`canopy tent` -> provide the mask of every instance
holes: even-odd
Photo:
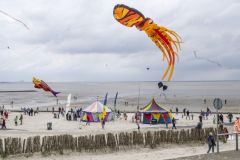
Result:
[[[106,115],[104,119],[104,121],[108,121],[112,119],[112,113],[111,109],[110,109],[106,106],[105,106],[101,103],[98,101],[97,101],[93,103],[89,106],[84,109],[83,110],[83,117],[82,121],[95,122],[99,122],[101,118],[103,110],[104,110],[104,106],[106,110]]]
[[[161,105],[161,106],[155,102],[154,98],[153,98],[150,103],[146,106],[140,111],[143,115],[143,123],[146,124],[154,123],[157,124],[165,124],[165,122],[170,123],[173,117],[172,113],[170,112]]]

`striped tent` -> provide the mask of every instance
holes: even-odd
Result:
[[[146,124],[151,124],[149,123],[156,124],[165,124],[165,122],[170,123],[173,117],[172,113],[168,111],[168,110],[163,107],[163,105],[160,105],[155,102],[154,98],[153,98],[150,103],[146,106],[140,111],[143,115],[143,123]]]
[[[93,103],[89,106],[84,109],[83,110],[83,116],[82,121],[97,122],[101,121],[100,120],[101,115],[102,117],[102,113],[104,109],[104,105],[98,101],[97,101]],[[105,106],[106,108],[106,117],[105,115],[104,121],[108,121],[112,119],[112,112],[110,108],[109,110],[109,108]]]

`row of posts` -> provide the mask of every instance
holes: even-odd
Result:
[[[192,143],[204,144],[210,132],[216,133],[216,130],[212,128],[199,129],[190,129],[177,131],[169,130],[168,131],[164,130],[154,131],[140,132],[136,131],[130,132],[110,133],[84,136],[62,135],[39,137],[41,136],[29,137],[25,139],[8,137],[9,138],[0,139],[0,156],[5,157],[10,155],[25,154],[32,154],[36,152],[40,152],[43,154],[55,152],[59,152],[61,154],[68,150],[80,152],[90,152],[103,151],[107,152],[116,151],[129,149],[137,147],[137,148],[142,147],[155,148],[164,144],[169,143],[181,144]]]

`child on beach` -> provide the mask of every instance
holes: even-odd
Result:
[[[140,125],[137,121],[136,125],[137,123],[138,130],[140,133]]]
[[[213,120],[213,124],[216,124],[216,118],[214,114]]]
[[[90,127],[90,118],[88,114],[87,117],[86,125],[89,125]]]
[[[14,120],[15,124],[16,127],[18,124],[18,116],[16,116]]]
[[[105,121],[102,116],[100,120],[102,127],[103,130],[105,125]]]

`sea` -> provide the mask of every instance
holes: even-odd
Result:
[[[97,100],[103,102],[106,95],[107,94],[108,101],[107,102],[110,107],[113,107],[115,96],[118,91],[117,104],[117,108],[120,109],[130,111],[134,111],[138,108],[141,108],[147,105],[153,97],[158,102],[167,106],[168,108],[173,109],[177,107],[181,108],[188,107],[195,111],[209,107],[213,107],[212,102],[214,98],[221,98],[224,104],[228,109],[240,112],[238,105],[240,102],[240,81],[180,81],[182,82],[173,81],[169,82],[163,82],[164,85],[168,86],[167,90],[163,91],[163,89],[158,87],[158,82],[65,82],[47,83],[55,91],[62,92],[55,98],[50,92],[46,92],[40,89],[36,89],[31,82],[4,82],[0,83],[0,106],[3,106],[8,109],[19,109],[25,107],[32,107],[34,108],[38,107],[46,109],[53,106],[57,107],[66,105],[68,95],[71,94],[71,104],[80,107],[85,107]],[[27,90],[32,90],[35,92],[14,92],[17,91],[25,91]]]

